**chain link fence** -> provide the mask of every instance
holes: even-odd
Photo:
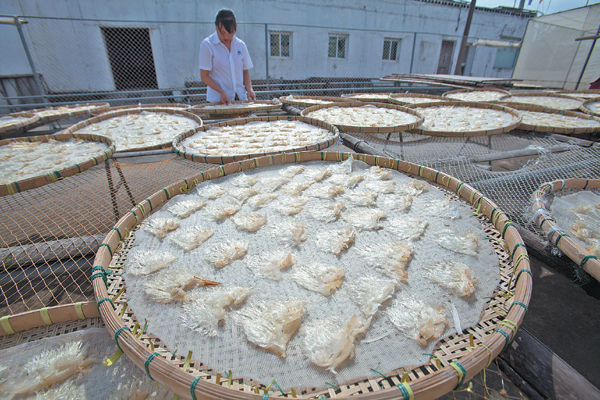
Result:
[[[201,41],[214,32],[214,24],[198,22],[128,21],[28,17],[14,17],[14,25],[0,25],[0,31],[15,50],[13,57],[24,73],[0,76],[0,113],[4,113],[52,105],[100,101],[108,101],[113,105],[172,102],[193,104],[205,101],[206,87],[201,81],[198,66],[198,54]],[[337,96],[360,91],[390,92],[403,90],[400,84],[380,81],[380,77],[396,73],[452,74],[454,70],[460,46],[460,36],[423,33],[254,23],[238,23],[237,36],[247,43],[254,65],[251,74],[255,89],[260,99],[269,99],[285,94]],[[476,38],[469,38],[466,61],[463,65],[464,75],[510,77],[512,68],[494,68],[493,63],[498,49],[490,47],[475,47]]]

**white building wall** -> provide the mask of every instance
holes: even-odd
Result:
[[[32,18],[25,29],[37,69],[53,92],[114,90],[114,81],[100,26],[149,28],[159,88],[183,87],[188,82],[200,80],[198,65],[198,51],[201,40],[214,31],[214,16],[220,8],[226,7],[235,10],[239,22],[237,35],[248,45],[254,64],[252,79],[264,79],[266,75],[265,23],[271,30],[292,32],[292,57],[288,59],[269,57],[269,78],[304,79],[311,77],[380,77],[394,73],[436,73],[442,39],[455,40],[452,72],[454,68],[469,8],[411,0],[360,1],[356,0],[299,0],[283,2],[279,0],[239,0],[217,1],[173,0],[150,1],[144,0],[106,0],[101,3],[89,0],[5,0],[0,3],[0,14],[12,13],[29,16],[88,19],[93,21],[44,20]],[[491,39],[500,39],[502,35],[519,37],[524,34],[527,18],[521,15],[478,10],[474,14],[470,36]],[[31,72],[19,51],[20,41],[10,34],[0,44],[0,54],[11,54],[7,61],[0,61],[0,76]],[[472,74],[480,76],[510,76],[510,71],[493,69],[494,49],[477,47]],[[349,36],[346,59],[334,59],[327,57],[329,33],[343,33]],[[382,60],[383,39],[388,37],[402,39],[399,59],[395,61]],[[2,25],[2,31],[16,28]],[[116,21],[156,21],[152,22],[120,22]],[[180,21],[170,23],[160,21]]]

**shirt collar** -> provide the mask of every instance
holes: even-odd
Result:
[[[218,34],[215,30],[215,34],[211,35],[210,41],[214,44],[222,44],[222,43],[219,38]],[[236,42],[237,38],[235,35],[234,35],[232,39],[232,43]]]

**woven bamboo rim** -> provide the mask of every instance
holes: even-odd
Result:
[[[568,96],[560,94],[543,92],[545,93],[533,92],[523,92],[521,93],[516,93],[507,95],[502,97],[498,99],[498,101],[508,105],[512,107],[515,103],[518,104],[532,104],[530,103],[520,103],[516,101],[508,101],[507,99],[511,98],[526,97],[534,96],[535,97],[552,97],[573,100],[579,101],[580,103],[578,107],[570,109],[568,110],[576,110],[581,109],[583,102],[581,99],[572,96]]]
[[[108,107],[104,109],[100,110],[92,110],[91,114],[95,116],[103,114],[103,113],[117,111],[127,109],[133,109],[140,110],[138,109],[159,108],[171,108],[185,111],[189,111],[192,107],[188,104],[180,103],[171,103],[149,104],[142,104],[140,103],[136,105],[128,105]]]
[[[219,102],[207,103],[196,105],[191,107],[191,112],[207,114],[210,116],[216,116],[229,115],[233,116],[238,115],[242,115],[247,113],[280,109],[282,105],[279,100],[273,101],[265,101],[255,100],[250,102],[253,104],[262,104],[258,107],[245,107],[208,109],[204,109],[209,106],[218,106],[223,104]],[[249,103],[248,101],[232,101],[231,104],[240,104]]]
[[[410,104],[421,104],[423,103],[418,103],[404,102],[402,99],[406,97],[413,98],[420,98],[427,99],[422,102],[426,103],[430,103],[436,101],[436,100],[442,102],[447,102],[448,100],[441,96],[425,94],[401,93],[394,94],[390,94],[390,103],[395,104],[402,106],[406,106]]]
[[[287,95],[289,96],[284,96],[278,97],[282,104],[286,104],[303,107],[308,107],[314,105],[319,105],[317,104],[313,104],[311,105],[306,102],[300,100],[308,100],[306,101],[315,100],[327,101],[333,103],[344,102],[345,100],[339,97],[327,96],[295,96],[294,95],[292,99],[288,98],[293,96]]]
[[[430,364],[412,369],[397,370],[384,379],[366,378],[343,385],[344,391],[339,393],[333,388],[307,394],[310,398],[348,398],[353,395],[370,400],[410,398],[433,399],[458,388],[482,370],[509,344],[526,313],[531,294],[532,277],[526,248],[514,224],[492,201],[470,186],[442,172],[404,161],[369,155],[359,154],[358,159],[371,165],[377,165],[424,178],[453,192],[472,205],[481,221],[487,221],[495,240],[504,244],[496,247],[501,263],[507,267],[501,269],[502,279],[479,324],[455,338],[453,344],[443,349],[437,348]],[[312,161],[341,161],[349,157],[352,153],[332,152],[315,152],[311,153],[289,153],[251,159],[219,166],[174,183],[146,199],[120,219],[101,245],[94,262],[97,270],[107,271],[107,283],[98,273],[92,282],[100,313],[107,327],[121,348],[134,363],[145,370],[150,377],[179,396],[186,398],[227,399],[265,399],[269,395],[280,398],[279,393],[265,391],[265,395],[259,394],[259,388],[248,383],[244,378],[221,380],[221,374],[212,374],[198,361],[191,361],[191,354],[186,358],[173,355],[149,334],[138,338],[131,333],[131,327],[139,325],[125,301],[124,283],[120,275],[121,267],[110,269],[111,265],[122,264],[125,253],[134,243],[124,235],[140,223],[140,219],[177,194],[187,192],[200,182],[246,170],[277,164]]]
[[[600,132],[600,122],[600,118],[580,112],[561,110],[537,105],[520,103],[512,103],[511,107],[517,110],[541,112],[552,114],[558,114],[588,120],[594,120],[599,122],[598,127],[573,127],[569,128],[561,127],[557,127],[546,125],[535,125],[522,122],[519,124],[518,129],[540,132],[557,133],[569,135],[570,134],[579,134]]]
[[[194,162],[201,162],[209,164],[226,164],[232,162],[268,155],[302,151],[319,151],[328,147],[336,143],[339,138],[339,131],[335,126],[320,120],[299,116],[263,116],[265,117],[243,118],[202,126],[186,132],[176,137],[173,141],[173,146],[176,154]],[[290,148],[283,151],[273,152],[265,152],[234,155],[204,155],[192,152],[188,152],[178,149],[178,145],[184,140],[198,132],[205,131],[215,127],[242,125],[252,122],[263,121],[280,121],[278,120],[294,121],[298,121],[317,126],[331,131],[333,135],[330,139],[314,143],[314,144],[297,148]]]
[[[319,105],[306,108],[302,110],[301,115],[306,117],[310,112],[325,108],[338,107],[361,107],[367,105],[376,106],[374,107],[392,109],[411,114],[417,117],[417,121],[407,124],[392,126],[380,126],[376,127],[368,126],[357,126],[338,124],[333,124],[341,130],[339,131],[361,133],[386,133],[406,131],[417,127],[423,122],[423,118],[419,113],[412,109],[406,107],[388,103],[372,103],[356,101],[351,102],[342,102],[330,105]]]
[[[33,177],[5,184],[0,186],[0,197],[13,194],[27,190],[33,189],[82,172],[110,158],[115,150],[115,145],[112,139],[98,135],[70,133],[66,132],[48,135],[9,139],[0,140],[0,146],[6,145],[14,141],[21,142],[38,142],[36,141],[46,142],[52,139],[59,141],[64,141],[72,138],[107,143],[108,149],[97,155],[89,158],[85,161],[57,171],[52,171]]]
[[[183,116],[193,120],[203,126],[203,120],[197,115],[187,111],[184,111],[171,108],[137,108],[133,109],[124,109],[106,112],[100,115],[87,119],[69,127],[64,133],[74,133],[95,123],[103,121],[120,116],[138,114],[142,112],[165,113]],[[172,140],[170,141],[151,146],[138,147],[129,149],[117,149],[118,152],[129,152],[142,151],[171,148],[172,144]]]
[[[596,116],[600,116],[600,111],[593,111],[588,105],[592,103],[598,103],[600,106],[600,93],[598,98],[597,98],[585,100],[581,108],[581,109],[584,113],[589,114]]]
[[[40,309],[0,318],[0,336],[10,335],[30,329],[42,326],[49,325],[71,321],[99,317],[98,310],[96,306],[96,302],[91,301],[87,301],[51,307],[45,307]]]
[[[459,89],[446,92],[442,94],[443,97],[450,98],[452,99],[451,95],[454,94],[460,93],[477,92],[497,92],[505,95],[501,97],[503,97],[507,95],[511,95],[509,91],[497,88],[489,87],[491,88],[481,88],[463,89]],[[488,102],[492,102],[497,100],[479,100],[481,101]],[[456,99],[454,100],[458,100],[460,99]]]
[[[374,102],[383,103],[389,103],[390,93],[355,93],[351,94],[342,94],[340,97],[346,101]],[[382,95],[388,95],[384,98],[378,96]],[[363,97],[354,97],[356,96],[365,96]],[[373,97],[367,97],[371,95]]]
[[[94,113],[101,113],[109,109],[109,103],[86,103],[84,104],[78,104],[62,106],[53,106],[44,108],[29,110],[26,112],[36,114],[40,117],[39,124],[45,124],[69,117],[78,116],[87,114],[92,115],[97,115]],[[62,111],[51,115],[40,115],[40,113],[51,110]],[[68,111],[71,109],[80,108],[85,107],[84,109],[75,111]]]
[[[572,179],[559,180],[543,183],[534,194],[534,201],[532,207],[533,212],[539,227],[548,235],[548,240],[556,246],[575,263],[598,281],[600,281],[600,262],[597,257],[591,254],[577,242],[564,230],[560,227],[552,217],[546,205],[546,200],[553,201],[555,191],[567,189],[577,190],[600,189],[600,179],[570,178]]]
[[[437,102],[415,104],[407,107],[417,110],[420,108],[433,107],[454,106],[475,108],[492,109],[508,113],[516,117],[510,125],[487,130],[459,131],[442,131],[417,128],[410,131],[410,133],[434,136],[457,137],[463,137],[486,136],[508,132],[516,129],[522,120],[521,114],[516,110],[507,106],[485,102],[449,101],[448,101],[443,103]]]
[[[28,128],[32,127],[38,123],[40,119],[39,115],[29,112],[22,112],[18,113],[3,115],[16,118],[23,117],[21,118],[28,118],[14,123],[0,125],[0,135],[17,131],[23,129],[27,130]]]

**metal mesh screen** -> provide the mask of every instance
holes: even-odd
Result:
[[[23,34],[22,44],[16,34],[17,26],[5,25],[0,28],[11,40],[11,45],[28,50],[31,55],[30,74],[0,77],[0,114],[49,105],[72,104],[94,101],[109,102],[114,106],[143,103],[176,103],[197,104],[205,101],[206,87],[200,78],[198,55],[201,41],[214,32],[214,23],[208,22],[92,20],[87,19],[16,17],[28,22],[19,26]],[[369,30],[354,28],[333,28],[314,26],[239,22],[236,36],[245,41],[254,65],[250,72],[258,99],[263,100],[289,94],[329,96],[360,92],[399,92],[416,88],[396,82],[382,81],[379,78],[399,73],[446,74],[454,72],[461,36],[387,30]],[[510,77],[511,69],[493,70],[496,48],[480,46],[470,48],[465,75],[484,76],[486,71],[495,76]],[[422,91],[429,93],[431,88],[421,86]],[[472,37],[467,43],[473,43],[478,38]],[[25,66],[27,60],[21,57]]]
[[[205,164],[193,163],[172,155],[170,159],[148,164],[128,164],[111,160],[90,169],[78,175],[35,189],[0,198],[0,267],[0,316],[15,314],[39,308],[93,299],[94,295],[89,280],[94,254],[102,240],[117,220],[145,198],[173,182],[210,167]]]

